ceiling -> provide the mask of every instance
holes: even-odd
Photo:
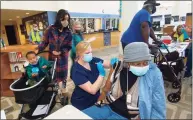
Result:
[[[43,11],[39,11],[25,10],[21,10],[7,9],[1,9],[1,21],[6,21],[4,20],[8,21],[6,20],[13,21],[14,21],[20,18],[24,18],[30,16],[40,13],[45,12]],[[25,14],[28,13],[30,14]]]

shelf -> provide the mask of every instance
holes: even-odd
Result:
[[[14,64],[21,63],[25,63],[27,61],[18,61],[16,62],[10,62],[10,64]]]
[[[14,97],[14,95],[12,91],[8,89],[9,90],[5,90],[1,91],[1,96],[4,97]]]
[[[8,79],[8,80],[12,79],[12,80],[20,78],[22,76],[22,72],[12,72],[8,74],[1,79]]]

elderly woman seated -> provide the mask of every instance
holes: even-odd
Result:
[[[171,34],[172,39],[176,41],[177,40],[179,40],[179,42],[183,42],[190,39],[189,38],[189,37],[186,31],[182,25],[178,25],[176,31]]]
[[[82,111],[89,116],[94,119],[133,119],[131,118],[138,119],[166,119],[166,103],[164,86],[163,81],[162,74],[156,65],[150,61],[152,56],[149,53],[149,49],[146,43],[140,42],[135,42],[127,45],[124,50],[124,57],[123,61],[119,61],[114,64],[110,71],[108,79],[99,98],[97,103],[93,106]]]

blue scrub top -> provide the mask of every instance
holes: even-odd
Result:
[[[74,106],[80,110],[84,110],[84,109],[88,108],[96,103],[100,94],[100,91],[99,91],[94,95],[91,94],[85,91],[78,86],[81,85],[89,81],[93,84],[97,79],[99,75],[99,71],[98,71],[96,63],[101,62],[99,61],[103,62],[103,60],[98,58],[93,57],[92,61],[88,64],[90,64],[91,71],[85,68],[77,62],[72,66],[72,79],[75,85],[75,88],[71,98],[71,102],[73,106]]]
[[[144,9],[142,9],[137,13],[136,14],[132,20],[129,27],[123,34],[121,40],[122,43],[128,44],[134,42],[144,42],[144,41],[141,30],[141,25],[143,22],[147,22],[149,23],[149,27],[151,27],[151,19],[150,15],[148,11]]]

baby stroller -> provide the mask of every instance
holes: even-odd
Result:
[[[163,42],[162,44],[163,46],[161,47],[167,50],[167,54],[164,55],[161,50],[160,45],[158,48],[158,54],[154,56],[154,61],[158,66],[158,67],[162,73],[163,74],[163,78],[164,80],[172,83],[172,87],[175,89],[180,89],[177,92],[171,93],[167,96],[168,101],[174,103],[176,103],[180,101],[181,97],[181,87],[182,89],[181,79],[183,79],[185,70],[185,66],[182,57],[179,57],[179,53],[177,51],[171,52],[170,53],[167,47]]]
[[[21,78],[14,82],[10,85],[10,89],[12,90],[15,96],[15,102],[18,104],[22,104],[21,110],[18,117],[19,120],[22,118],[29,119],[42,119],[48,115],[55,105],[56,103],[55,98],[57,94],[58,90],[57,84],[55,82],[54,84],[55,72],[57,59],[56,57],[55,61],[50,61],[52,67],[47,74],[46,72],[45,75],[39,82],[34,85],[30,87],[26,85],[26,83],[28,79],[27,75],[24,72]],[[26,112],[24,112],[24,105],[27,104],[28,104],[30,109]],[[43,51],[36,54],[38,55],[42,53],[48,52],[50,51]],[[46,89],[51,88],[50,92]]]

